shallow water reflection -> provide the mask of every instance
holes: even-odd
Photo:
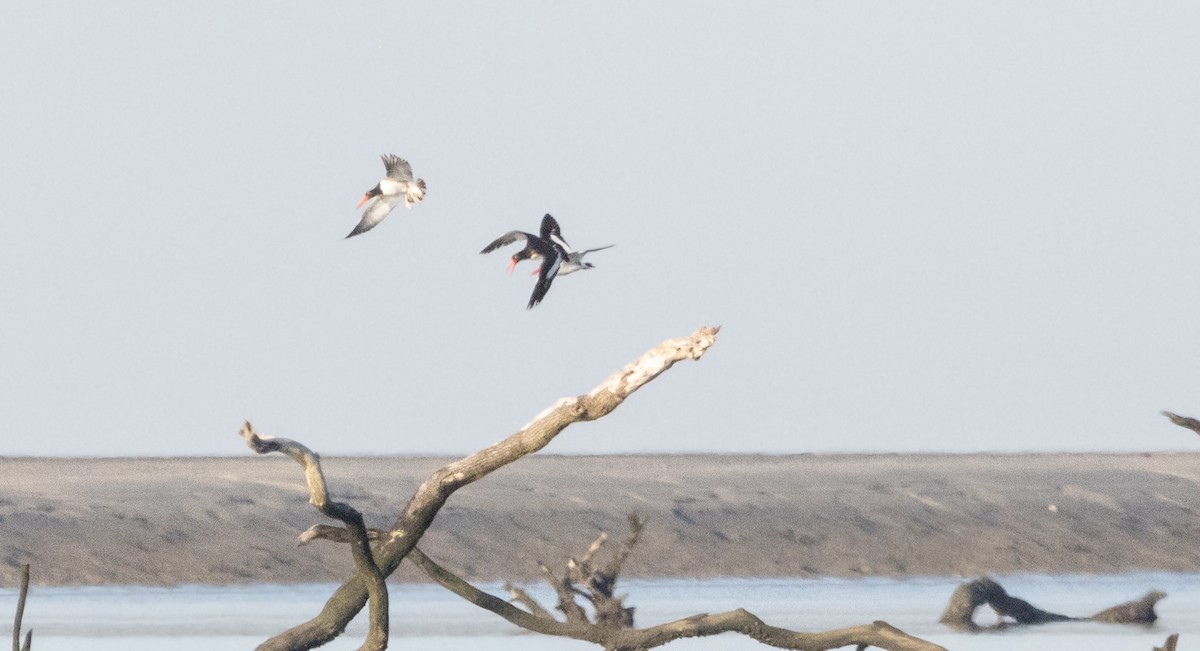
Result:
[[[639,625],[650,625],[701,612],[718,612],[744,606],[771,624],[802,630],[821,630],[882,620],[954,650],[1051,649],[1058,651],[1147,651],[1173,632],[1181,633],[1180,648],[1200,647],[1200,575],[1150,573],[1110,576],[1013,575],[995,577],[1012,593],[1042,608],[1070,615],[1086,615],[1141,596],[1153,587],[1170,595],[1158,605],[1160,623],[1150,628],[1079,622],[1052,624],[995,634],[955,633],[936,623],[959,579],[942,577],[904,579],[748,579],[623,581],[621,591],[636,608]],[[56,651],[86,647],[90,649],[170,648],[178,651],[246,649],[318,612],[334,585],[254,585],[229,587],[189,586],[174,588],[118,587],[76,588],[32,588],[25,616],[26,628],[33,628],[38,651]],[[597,648],[590,644],[527,634],[433,585],[394,584],[392,590],[394,646],[435,650],[467,648],[557,650]],[[675,642],[670,648],[706,651],[766,648],[738,635]],[[324,649],[356,649],[365,626],[356,620],[346,638]],[[12,612],[16,592],[0,590],[0,612]],[[553,605],[553,593],[537,584],[528,589],[547,606]],[[979,621],[986,621],[990,610],[981,607]],[[501,595],[497,584],[480,586]]]

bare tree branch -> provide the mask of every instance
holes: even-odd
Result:
[[[1127,624],[1150,624],[1157,621],[1158,617],[1155,609],[1156,603],[1166,597],[1166,593],[1153,589],[1140,599],[1120,604],[1104,610],[1094,615],[1090,619],[1101,622]]]
[[[240,433],[250,448],[259,454],[280,452],[290,457],[303,467],[310,494],[310,503],[321,513],[346,524],[346,529],[339,530],[348,534],[352,556],[356,567],[356,577],[365,582],[370,604],[370,626],[368,635],[359,651],[381,651],[387,648],[388,638],[388,595],[385,579],[372,554],[367,531],[361,513],[346,503],[330,501],[318,454],[299,442],[289,439],[263,436],[256,432],[247,420]]]
[[[667,340],[612,375],[588,394],[562,399],[538,415],[516,433],[493,445],[436,471],[420,486],[392,527],[391,539],[377,548],[375,557],[384,576],[390,575],[413,549],[444,503],[455,491],[524,456],[542,449],[570,424],[601,418],[615,409],[627,398],[679,361],[700,359],[716,339],[720,327],[702,327],[688,337]],[[262,651],[289,651],[315,648],[337,637],[367,602],[368,592],[362,578],[356,573],[339,587],[316,617],[266,641],[258,647]]]
[[[728,632],[741,633],[761,643],[778,648],[808,651],[824,651],[850,645],[872,646],[889,651],[946,651],[943,647],[908,635],[882,621],[876,621],[871,624],[817,633],[802,633],[768,625],[751,613],[743,609],[711,615],[701,614],[646,629],[622,629],[575,623],[564,623],[531,614],[476,588],[437,564],[415,548],[408,557],[439,584],[470,602],[493,613],[522,628],[539,633],[587,641],[614,651],[628,651],[654,648],[681,638],[708,636]]]
[[[565,611],[569,606],[580,612],[579,620],[587,624],[588,620],[583,614],[582,608],[576,605],[568,606],[567,602],[573,603],[575,594],[585,597],[591,604],[594,612],[593,625],[632,629],[634,608],[624,606],[624,597],[615,596],[616,583],[622,566],[640,537],[645,522],[635,515],[629,515],[628,520],[631,531],[629,536],[607,565],[600,567],[598,562],[593,562],[596,554],[608,539],[608,534],[604,532],[593,542],[579,560],[572,558],[568,560],[565,574],[559,586],[555,577],[552,582],[559,594],[560,600],[559,609]],[[550,573],[543,565],[543,573]],[[586,590],[574,586],[583,586]]]
[[[1163,647],[1154,647],[1153,651],[1176,651],[1176,647],[1179,634],[1175,633],[1170,635],[1166,640]]]
[[[576,593],[568,576],[559,577],[543,563],[538,563],[545,579],[555,590],[558,597],[558,603],[555,608],[563,613],[569,623],[586,625],[591,623],[584,609],[575,602]]]
[[[340,543],[352,543],[355,539],[353,532],[344,528],[321,524],[317,524],[302,532],[298,538],[297,546],[303,546],[314,540],[322,539]],[[366,530],[368,539],[373,542],[385,541],[390,539],[390,532],[372,528]]]
[[[601,548],[608,538],[607,532],[602,531],[585,552],[582,557],[580,562],[584,564],[589,564],[597,551]]]
[[[532,614],[552,620],[554,620],[552,614],[531,597],[526,591],[510,583],[506,582],[503,588],[510,593],[513,602],[525,605]]]
[[[22,564],[19,593],[12,635],[12,643],[13,651],[22,651],[20,634],[30,579],[30,564]],[[31,642],[32,631],[29,631],[26,636],[24,650],[26,651],[30,648]]]
[[[627,520],[632,534],[624,541],[620,549],[616,554],[604,573],[614,577],[618,576],[626,560],[634,547],[640,539],[640,535],[646,523],[645,519],[640,517],[636,514],[632,513],[628,515]]]
[[[1200,435],[1200,421],[1194,418],[1181,416],[1165,410],[1161,412],[1161,413],[1177,425],[1185,428],[1190,429]]]

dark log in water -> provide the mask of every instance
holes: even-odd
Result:
[[[1155,609],[1156,603],[1168,595],[1160,591],[1155,590],[1146,594],[1141,599],[1117,605],[1093,615],[1090,619],[1110,623],[1135,624],[1151,624],[1157,620]]]
[[[1154,609],[1157,602],[1166,597],[1165,593],[1153,590],[1140,599],[1114,606],[1089,617],[1072,617],[1043,610],[1022,599],[1012,596],[997,582],[989,577],[982,577],[957,587],[939,621],[950,627],[963,630],[1000,629],[1015,625],[1039,624],[1062,621],[1084,621],[1088,620],[1124,624],[1150,624],[1158,619]],[[978,607],[987,603],[1002,620],[994,626],[981,626],[974,621],[974,615]]]

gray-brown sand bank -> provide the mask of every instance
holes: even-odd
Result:
[[[625,514],[635,511],[649,520],[640,545],[627,565],[625,576],[949,575],[1018,572],[1200,571],[1200,454],[878,455],[690,455],[571,457],[546,455],[527,458],[453,495],[420,545],[426,553],[470,579],[537,580],[539,559],[557,567],[570,555],[579,555],[602,529],[618,540],[625,534]],[[324,541],[297,548],[296,536],[313,523],[327,522],[308,505],[300,467],[284,457],[101,459],[0,458],[0,585],[15,586],[20,563],[33,563],[35,580],[43,584],[144,584],[338,581],[350,571],[347,551]],[[323,462],[334,496],[363,510],[371,526],[388,527],[419,483],[449,459],[437,458],[327,458]],[[421,580],[411,568],[401,568],[400,579]]]

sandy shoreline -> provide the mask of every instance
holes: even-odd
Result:
[[[602,529],[618,539],[624,535],[626,513],[635,512],[650,519],[641,544],[626,567],[627,577],[976,575],[1015,572],[1103,573],[1151,570],[1200,572],[1200,453],[1139,454],[795,455],[532,456],[454,495],[421,544],[426,553],[472,580],[537,580],[539,559],[559,568],[568,556],[580,554]],[[137,459],[0,458],[0,585],[15,586],[21,562],[33,563],[38,584],[150,584],[338,581],[349,572],[348,554],[329,542],[296,547],[296,536],[309,525],[325,521],[308,505],[300,468],[283,457]],[[372,526],[389,526],[418,484],[450,458],[328,458],[323,463],[335,497],[363,510]],[[400,580],[422,580],[411,568],[401,568]]]

